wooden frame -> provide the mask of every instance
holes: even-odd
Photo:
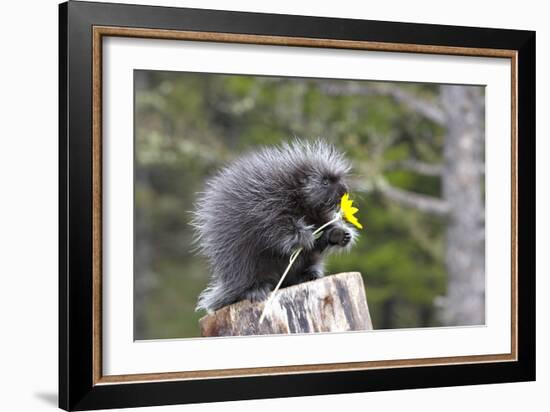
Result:
[[[527,380],[534,380],[534,247],[534,110],[534,32],[424,25],[394,23],[251,14],[200,10],[71,2],[60,5],[60,402],[63,409],[87,409],[286,396]],[[101,229],[101,141],[101,45],[103,36],[133,37],[369,50],[509,58],[512,63],[512,102],[511,113],[512,147],[512,230],[512,330],[510,354],[487,355],[276,367],[108,376],[102,376],[101,281],[102,242]],[[330,39],[320,33],[334,33]]]

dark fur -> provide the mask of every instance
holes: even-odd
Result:
[[[350,246],[355,237],[355,232],[349,225],[339,222],[325,229],[321,237],[315,240],[313,234],[314,230],[334,218],[342,194],[348,191],[345,178],[351,166],[334,147],[321,141],[310,143],[297,140],[292,143],[276,147],[268,147],[241,157],[223,169],[207,182],[206,190],[199,195],[194,214],[194,225],[200,250],[208,259],[213,273],[208,287],[202,292],[198,300],[197,309],[216,310],[226,305],[245,299],[256,301],[265,299],[278,282],[289,262],[289,257],[299,246],[304,249],[285,279],[283,287],[318,278],[323,276],[323,257],[329,249]]]

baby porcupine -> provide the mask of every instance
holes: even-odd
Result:
[[[209,285],[200,295],[197,308],[211,312],[224,306],[244,299],[258,301],[266,299],[281,277],[289,262],[289,257],[297,248],[302,247],[303,251],[293,265],[282,286],[284,287],[323,277],[323,259],[329,250],[350,247],[357,234],[352,227],[340,220],[324,229],[321,237],[315,239],[313,232],[336,216],[342,195],[348,191],[345,179],[350,169],[350,163],[334,147],[321,140],[310,142],[296,140],[291,143],[273,147],[266,147],[237,159],[221,170],[206,183],[206,189],[197,200],[193,223],[196,231],[199,249],[208,259],[212,273]]]

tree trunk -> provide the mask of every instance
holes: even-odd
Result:
[[[336,332],[366,330],[372,330],[372,324],[368,308],[363,281],[360,273],[352,272],[328,276],[318,280],[304,283],[279,290],[272,302],[263,322],[258,324],[265,302],[252,303],[248,301],[242,301],[222,308],[214,313],[201,318],[199,322],[202,336],[227,336],[327,332]]]
[[[441,101],[446,114],[447,122],[446,126],[447,132],[444,142],[444,164],[442,176],[443,197],[449,207],[448,218],[445,261],[448,275],[447,294],[442,301],[442,322],[447,325],[465,325],[484,324],[485,317],[484,203],[482,196],[482,166],[483,118],[483,96],[478,88],[468,88],[450,85],[441,87]]]

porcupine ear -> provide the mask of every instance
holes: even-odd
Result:
[[[299,184],[304,187],[308,185],[309,181],[307,176],[300,176],[298,179]]]

